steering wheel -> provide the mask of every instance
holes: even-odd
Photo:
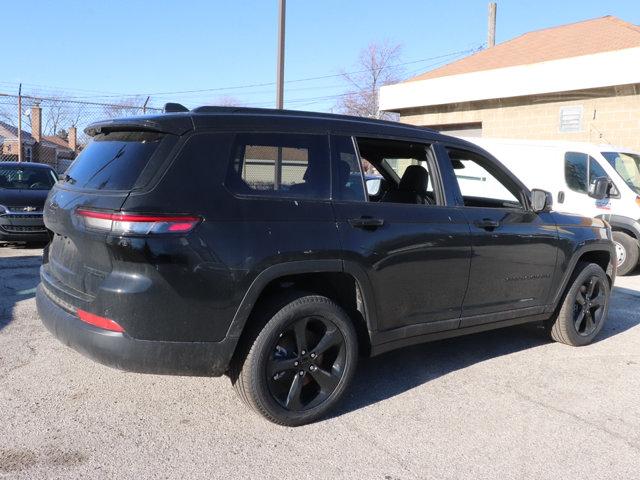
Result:
[[[45,187],[46,189],[47,185],[46,186],[45,182],[36,182],[32,184],[31,184],[29,188],[31,189],[35,189],[41,187]]]

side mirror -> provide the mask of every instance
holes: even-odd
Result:
[[[552,210],[553,201],[551,193],[544,190],[538,189],[532,189],[531,192],[531,203],[532,209],[536,212],[548,212]]]
[[[368,195],[371,196],[375,196],[379,194],[381,185],[381,179],[379,178],[368,178],[366,181],[366,186]]]
[[[588,196],[597,200],[601,200],[607,197],[609,189],[610,183],[609,179],[605,177],[597,177],[589,186]]]

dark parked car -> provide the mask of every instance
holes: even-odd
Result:
[[[45,225],[56,234],[45,252],[37,298],[38,311],[46,327],[65,344],[102,363],[137,372],[214,376],[228,373],[242,399],[270,421],[294,426],[318,419],[336,404],[352,380],[358,355],[375,355],[408,345],[529,322],[543,322],[553,339],[575,346],[589,344],[602,328],[606,318],[616,259],[609,226],[600,220],[552,212],[548,193],[529,190],[490,155],[473,144],[432,131],[396,123],[327,114],[204,106],[191,111],[175,106],[163,115],[98,122],[86,130],[94,138],[50,194],[45,210]],[[372,163],[381,175],[375,197],[367,197],[360,157]]]
[[[57,181],[57,177],[53,169],[47,165],[27,162],[0,162],[0,242],[39,242],[48,241],[49,237],[43,221],[43,208],[49,191]]]

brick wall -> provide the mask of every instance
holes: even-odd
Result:
[[[55,169],[57,166],[57,160],[56,149],[39,143],[35,146],[34,151],[34,161],[40,163],[44,163],[49,165]]]
[[[423,126],[438,126],[482,122],[482,137],[552,140],[567,140],[614,144],[640,151],[640,84],[545,95],[493,100],[480,102],[470,102],[417,109],[401,112],[400,122]],[[579,132],[560,132],[560,108],[566,106],[582,106],[582,118]]]

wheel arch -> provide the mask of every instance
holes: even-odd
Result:
[[[594,243],[584,245],[573,254],[569,265],[564,274],[560,285],[553,299],[551,310],[555,311],[560,304],[569,287],[569,283],[578,265],[582,262],[595,263],[599,265],[606,273],[611,288],[615,277],[614,273],[612,260],[615,256],[610,247],[601,243]]]
[[[227,336],[237,338],[240,345],[244,337],[252,334],[250,326],[255,322],[261,321],[256,313],[267,300],[278,298],[285,304],[292,292],[303,292],[325,296],[333,300],[345,310],[354,323],[361,351],[366,355],[370,353],[372,333],[375,329],[375,317],[370,286],[366,277],[351,265],[347,266],[342,260],[311,260],[288,262],[274,265],[264,270],[255,278],[241,302],[232,321]]]
[[[640,241],[640,223],[632,218],[620,215],[600,215],[595,218],[601,218],[608,222],[611,226],[612,231],[616,231],[623,232]]]

